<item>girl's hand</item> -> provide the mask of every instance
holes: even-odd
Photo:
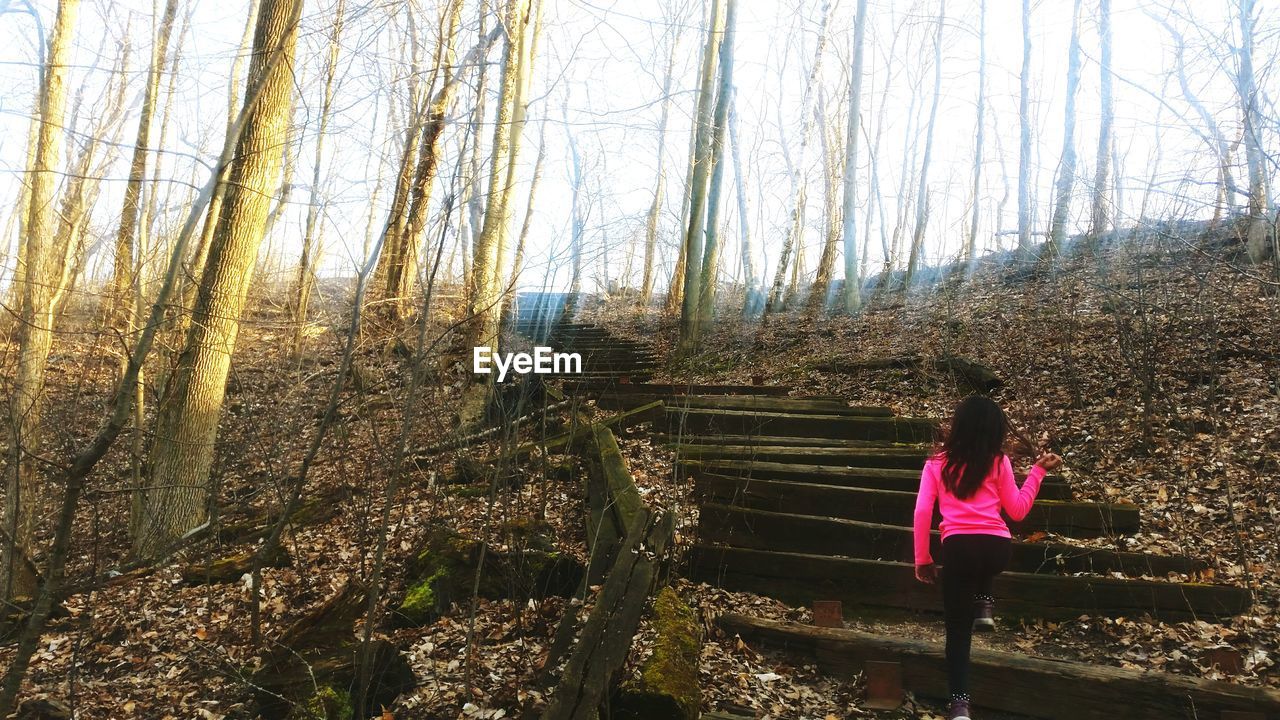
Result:
[[[1055,470],[1063,464],[1062,458],[1055,453],[1049,452],[1040,455],[1035,464],[1048,472]]]
[[[915,575],[918,581],[928,584],[935,584],[938,572],[936,564],[931,563],[929,564],[915,566]]]

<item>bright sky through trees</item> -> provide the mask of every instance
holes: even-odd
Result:
[[[668,42],[679,42],[666,147],[668,180],[660,234],[658,287],[662,289],[674,260],[699,53],[702,3],[695,0],[547,0],[513,216],[520,219],[540,137],[545,137],[547,162],[535,210],[522,285],[567,284],[570,182],[569,133],[581,151],[587,207],[584,289],[599,289],[611,280],[637,287],[642,269],[644,223],[655,183],[657,130]],[[1120,225],[1134,223],[1144,190],[1153,182],[1147,216],[1210,216],[1216,159],[1200,137],[1203,128],[1172,77],[1172,43],[1158,17],[1185,35],[1189,82],[1233,144],[1241,129],[1232,79],[1239,28],[1230,3],[1182,0],[1117,0],[1113,7],[1117,175]],[[390,125],[404,120],[410,12],[426,49],[435,43],[436,7],[428,0],[405,3],[349,3],[325,169],[324,274],[350,274],[363,252],[372,196],[380,170],[385,179],[371,222],[379,229],[391,196],[385,187],[403,138]],[[752,230],[765,251],[761,277],[770,277],[786,227],[792,186],[787,164],[799,145],[801,91],[815,45],[822,0],[750,0],[741,4],[734,78],[745,177],[726,174],[727,183],[745,182]],[[911,198],[898,196],[903,174],[914,175],[933,85],[932,47],[936,1],[872,0],[869,12],[859,178],[859,226],[870,222],[869,272],[882,268],[881,234],[890,235]],[[227,80],[248,4],[191,2],[180,10],[182,44],[161,175],[157,237],[171,231],[219,148],[225,123]],[[928,186],[930,214],[924,256],[929,264],[953,257],[963,248],[971,199],[978,47],[978,0],[948,2],[943,44],[942,94]],[[980,204],[978,250],[1012,245],[1016,214],[1018,72],[1021,64],[1021,28],[1017,2],[988,2],[987,136]],[[128,46],[128,128],[141,105],[155,9],[151,3],[95,0],[82,9],[71,76],[71,143],[81,143],[105,114],[106,95],[120,47]],[[0,183],[6,282],[13,269],[16,228],[10,218],[22,178],[30,111],[38,75],[37,26],[15,1],[0,20]],[[1060,150],[1071,2],[1042,0],[1032,8],[1033,227],[1044,232]],[[297,76],[294,193],[263,249],[268,272],[287,280],[300,248],[332,0],[305,5]],[[1099,52],[1096,2],[1084,1],[1081,20],[1082,68],[1076,135],[1080,164],[1068,233],[1085,231],[1098,126]],[[820,82],[829,126],[844,128],[854,0],[835,1]],[[1273,6],[1260,2],[1255,57],[1264,118],[1274,118],[1276,34],[1271,26]],[[821,153],[810,152],[797,172],[809,185],[804,269],[813,271],[823,235]],[[127,139],[113,154],[95,213],[94,233],[106,238],[112,233],[127,175]],[[435,204],[447,199],[458,163],[461,123],[445,131]],[[720,269],[724,280],[740,276],[739,247],[727,241]],[[871,155],[876,150],[882,203],[868,205]],[[104,242],[88,267],[99,279],[109,272],[109,243]],[[476,12],[467,9],[460,47],[464,53],[476,40]],[[474,74],[454,108],[460,120],[473,104]],[[737,237],[737,204],[725,204],[726,238]],[[52,3],[34,0],[45,33],[52,24]],[[1264,147],[1274,147],[1275,123],[1262,127]]]

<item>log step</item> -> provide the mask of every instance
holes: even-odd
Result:
[[[676,467],[694,473],[700,471],[725,476],[775,480],[914,492],[919,488],[921,472],[918,465],[913,469],[887,466],[893,457],[886,458],[883,466],[874,466],[875,456],[857,460],[855,465],[845,467],[815,464],[811,465],[758,461],[710,459],[683,459],[687,448],[681,447],[678,453],[681,459]],[[1070,500],[1073,496],[1071,486],[1058,476],[1046,476],[1037,499],[1052,500]],[[1016,474],[1019,484],[1025,480],[1025,474]]]
[[[935,436],[936,422],[930,419],[889,417],[860,417],[850,416],[725,410],[668,408],[670,432],[722,434],[746,436],[765,435],[889,441],[894,442],[928,442]]]
[[[1164,673],[1104,666],[975,648],[971,652],[973,697],[977,708],[1051,720],[1217,720],[1232,712],[1253,713],[1274,719],[1280,716],[1280,690]],[[815,658],[821,670],[839,677],[851,677],[862,671],[867,661],[892,661],[901,664],[904,687],[919,696],[940,699],[948,696],[943,644],[837,628],[825,628],[724,613],[715,621],[729,636],[738,635],[747,643],[758,643]]]
[[[837,555],[868,559],[885,559],[913,563],[913,535],[910,526],[872,523],[826,517],[781,513],[707,503],[699,508],[698,539],[703,543],[760,550]],[[1051,574],[1074,573],[1108,574],[1118,572],[1133,576],[1149,575],[1159,577],[1172,573],[1189,573],[1204,569],[1208,564],[1185,556],[1170,556],[1082,547],[1056,542],[1025,542],[1014,540],[1009,570],[1020,572]],[[940,533],[932,532],[931,551],[935,559],[943,561]]]
[[[695,545],[690,557],[690,577],[732,590],[758,592],[802,607],[817,599],[841,600],[847,611],[857,612],[858,606],[896,610],[942,612],[939,588],[916,581],[911,563],[703,545]],[[1244,612],[1251,605],[1250,591],[1232,586],[1125,579],[1082,575],[1066,576],[1005,571],[993,580],[993,593],[997,599],[997,616],[1070,620],[1082,615],[1137,616],[1147,613],[1157,619],[1174,622],[1227,618]]]
[[[899,443],[871,440],[854,440],[823,438],[810,438],[799,436],[750,436],[732,435],[655,433],[653,437],[657,440],[672,445],[688,446],[692,445],[755,448],[813,448],[836,449],[888,448],[901,449],[914,449],[922,453],[927,452],[931,446],[923,443]]]
[[[911,492],[735,477],[703,473],[695,478],[695,488],[705,501],[784,513],[824,516],[889,524],[910,524],[917,493]],[[1007,523],[1014,533],[1047,532],[1079,538],[1136,533],[1141,525],[1137,506],[1083,502],[1038,500],[1023,521]],[[935,509],[935,524],[939,517]]]
[[[794,464],[802,466],[821,466],[914,469],[918,474],[930,452],[921,446],[892,447],[831,448],[827,447],[796,447],[781,445],[743,444],[711,445],[704,442],[676,446],[677,454],[691,460],[742,462],[768,462],[776,464]]]
[[[670,408],[690,408],[829,415],[880,417],[892,417],[891,408],[880,406],[850,406],[845,401],[824,398],[690,395],[676,397],[655,395],[625,394],[602,394],[598,401],[599,406],[610,409],[617,409],[662,398]]]
[[[793,388],[784,386],[764,385],[725,385],[701,384],[638,383],[628,385],[610,386],[607,391],[616,395],[631,394],[652,394],[665,396],[702,395],[743,395],[766,396],[784,396],[789,394]],[[598,390],[605,390],[598,387],[581,387],[579,391]]]

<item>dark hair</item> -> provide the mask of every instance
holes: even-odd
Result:
[[[961,500],[971,497],[979,488],[995,462],[1002,455],[1005,441],[1011,430],[1009,420],[999,405],[989,398],[981,395],[971,395],[960,402],[955,409],[949,430],[942,444],[941,453],[945,458],[942,473],[943,484],[948,491]]]

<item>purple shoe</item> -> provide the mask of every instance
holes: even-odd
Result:
[[[948,720],[970,720],[969,702],[968,695],[961,697],[953,697],[949,704],[947,716]]]

